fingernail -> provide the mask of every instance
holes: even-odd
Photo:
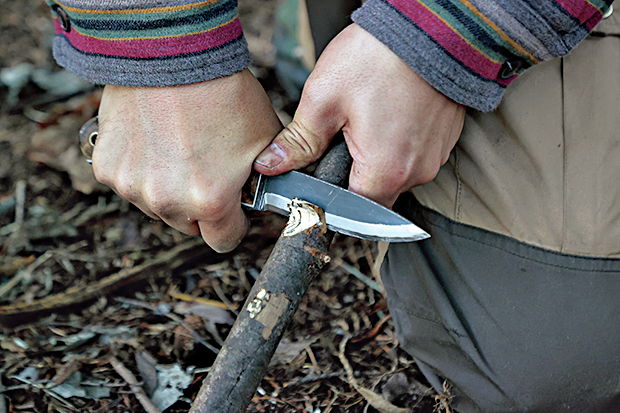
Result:
[[[282,148],[274,142],[269,145],[256,159],[255,162],[267,168],[271,169],[279,165],[283,161],[286,156],[286,154]]]

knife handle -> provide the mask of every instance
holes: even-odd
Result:
[[[257,210],[261,209],[258,203],[259,196],[261,192],[263,182],[262,177],[263,175],[259,173],[252,169],[251,173],[244,185],[242,189],[241,200],[241,204],[246,207]]]

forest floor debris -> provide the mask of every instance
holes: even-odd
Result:
[[[47,6],[40,0],[7,3],[0,18],[0,66],[5,84],[0,86],[0,334],[0,412],[186,412],[252,286],[286,220],[270,214],[253,214],[253,229],[238,249],[228,254],[215,254],[199,240],[187,237],[146,216],[95,181],[90,167],[77,152],[76,134],[81,124],[96,113],[102,91],[79,82],[69,83],[70,77],[54,65],[50,50],[53,32]],[[375,270],[375,244],[338,235],[330,251],[331,261],[306,294],[248,410],[252,412],[371,413],[377,411],[431,413],[437,401],[411,358],[398,348],[397,338]],[[243,0],[239,9],[255,60],[255,70],[282,118],[290,118],[293,103],[278,85],[273,70],[274,51],[270,43],[272,18],[276,0]],[[443,406],[446,397],[436,399]]]

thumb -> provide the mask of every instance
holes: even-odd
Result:
[[[338,124],[329,125],[309,121],[301,117],[297,112],[292,122],[275,137],[271,144],[260,153],[253,164],[257,172],[267,175],[277,175],[291,170],[303,168],[320,158],[337,132],[340,128]]]

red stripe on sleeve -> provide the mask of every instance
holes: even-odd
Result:
[[[449,53],[463,64],[476,72],[482,77],[493,80],[498,83],[506,86],[510,83],[512,79],[499,79],[498,74],[502,65],[494,62],[466,41],[449,26],[418,1],[404,0],[387,0],[391,4],[405,15],[430,36]]]
[[[576,18],[591,31],[602,18],[602,14],[598,9],[588,2],[584,0],[555,0],[558,4],[572,16]]]
[[[226,25],[203,33],[174,37],[167,37],[152,39],[118,40],[111,40],[99,39],[83,35],[74,30],[65,34],[56,18],[55,23],[56,33],[65,35],[72,45],[77,49],[86,53],[98,54],[130,58],[146,58],[169,57],[204,51],[215,48],[235,39],[242,35],[242,28],[238,18]]]

